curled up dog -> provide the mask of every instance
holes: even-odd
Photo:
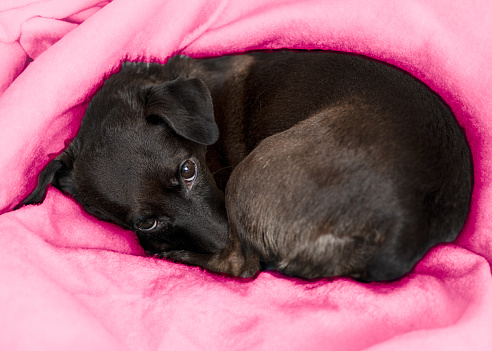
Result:
[[[212,271],[247,277],[262,269],[277,270],[291,276],[310,278],[345,275],[367,281],[395,279],[408,272],[430,247],[438,243],[454,240],[461,230],[468,212],[472,186],[471,158],[466,139],[449,108],[423,84],[399,70],[366,58],[334,52],[283,52],[253,53],[209,59],[194,59],[182,56],[173,57],[166,64],[124,63],[120,72],[110,77],[91,101],[77,136],[63,153],[42,171],[37,188],[23,203],[42,202],[47,185],[51,184],[74,197],[93,215],[135,231],[142,245],[149,253],[203,267]]]

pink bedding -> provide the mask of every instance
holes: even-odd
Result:
[[[486,0],[469,2],[454,0],[367,1],[363,0],[232,0],[228,1],[132,0],[101,1],[97,0],[4,0],[0,5],[0,105],[0,309],[0,350],[439,350],[492,350],[492,99],[492,2]],[[302,281],[266,272],[251,280],[225,278],[193,267],[145,257],[134,234],[89,216],[72,200],[51,187],[43,204],[11,210],[34,187],[38,172],[65,147],[65,142],[75,135],[88,101],[101,82],[126,59],[165,62],[169,56],[179,53],[200,57],[253,50],[281,48],[326,49],[359,53],[388,62],[411,72],[441,95],[452,108],[468,136],[474,159],[475,185],[470,215],[458,241],[433,248],[409,275],[396,282],[364,284],[345,278]]]

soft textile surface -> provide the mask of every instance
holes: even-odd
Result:
[[[250,0],[246,1],[120,0],[101,2],[97,0],[3,0],[0,9],[0,165],[0,350],[303,350],[492,350],[492,236],[491,232],[492,196],[492,97],[492,29],[490,1],[426,0],[391,1],[339,0]],[[198,268],[145,257],[134,234],[86,215],[76,202],[51,187],[43,204],[11,210],[35,185],[37,174],[75,135],[90,96],[124,59],[165,62],[169,56],[179,53],[199,57],[261,49],[281,48],[326,49],[359,53],[391,63],[415,75],[443,97],[456,114],[469,139],[474,159],[475,185],[470,216],[457,242],[434,248],[409,275],[396,282],[364,284],[343,278],[307,282],[264,272],[251,281],[216,276]]]

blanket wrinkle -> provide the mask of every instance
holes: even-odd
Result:
[[[74,14],[75,14],[101,3],[101,0],[75,0],[71,1],[57,0],[52,0],[50,1],[33,1],[24,5],[25,6],[7,9],[0,13],[0,20],[1,26],[0,37],[0,41],[9,42],[13,42],[19,39],[23,23],[34,17],[42,17],[56,19],[62,19]]]
[[[109,1],[94,1],[95,5],[87,1],[80,1],[62,5],[60,0],[52,2],[52,8],[65,8],[67,12],[60,12],[57,19],[55,12],[46,11],[42,5],[43,1],[36,1],[28,0],[23,3],[17,3],[16,6],[0,5],[0,66],[4,68],[0,72],[0,96],[22,71],[26,65],[27,58],[35,59],[48,48],[89,17],[106,5]],[[13,49],[19,52],[16,54],[12,54]],[[43,13],[48,13],[47,17],[43,17]],[[67,18],[63,19],[66,14]]]
[[[487,68],[492,59],[492,33],[488,19],[492,3],[485,0],[466,3],[455,0],[410,0],[403,2],[348,0],[250,0],[191,1],[173,0],[73,0],[4,0],[0,5],[0,176],[0,349],[11,350],[278,350],[469,350],[488,351],[492,342],[492,146],[490,142],[492,135],[492,72]],[[452,109],[468,138],[474,161],[475,182],[469,218],[456,242],[435,246],[407,275],[397,281],[365,284],[343,277],[306,281],[263,271],[253,279],[233,278],[210,273],[202,269],[146,256],[134,233],[92,217],[74,200],[51,186],[43,203],[10,210],[34,188],[39,171],[75,137],[88,102],[103,82],[125,59],[163,62],[178,53],[200,58],[256,50],[270,50],[283,48],[336,50],[356,53],[387,62],[414,75],[442,97]]]
[[[93,15],[102,8],[111,2],[112,1],[101,1],[93,6],[82,10],[79,12],[70,15],[63,19],[65,20],[73,23],[80,24]]]
[[[64,36],[77,27],[77,24],[68,22],[44,18],[42,17],[34,17],[24,22],[22,26],[19,42],[30,58],[35,59],[41,54]]]
[[[22,48],[19,43],[6,43],[0,42],[0,67],[3,67],[0,71],[0,98],[4,92],[24,69],[27,61],[27,56],[25,52]]]

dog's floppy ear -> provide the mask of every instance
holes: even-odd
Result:
[[[210,145],[216,142],[219,135],[219,131],[214,117],[212,99],[209,91],[205,84],[198,78],[187,79],[179,78],[175,80],[151,87],[147,92],[146,99],[146,116],[149,121],[155,123],[156,119],[163,121],[168,125],[179,135],[185,138],[204,145]]]
[[[38,203],[42,202],[45,198],[47,185],[51,184],[61,190],[70,194],[75,195],[76,189],[72,175],[73,165],[73,161],[77,151],[77,142],[72,142],[68,148],[59,156],[48,164],[39,175],[38,184],[34,191],[15,208],[21,207],[22,205]]]

